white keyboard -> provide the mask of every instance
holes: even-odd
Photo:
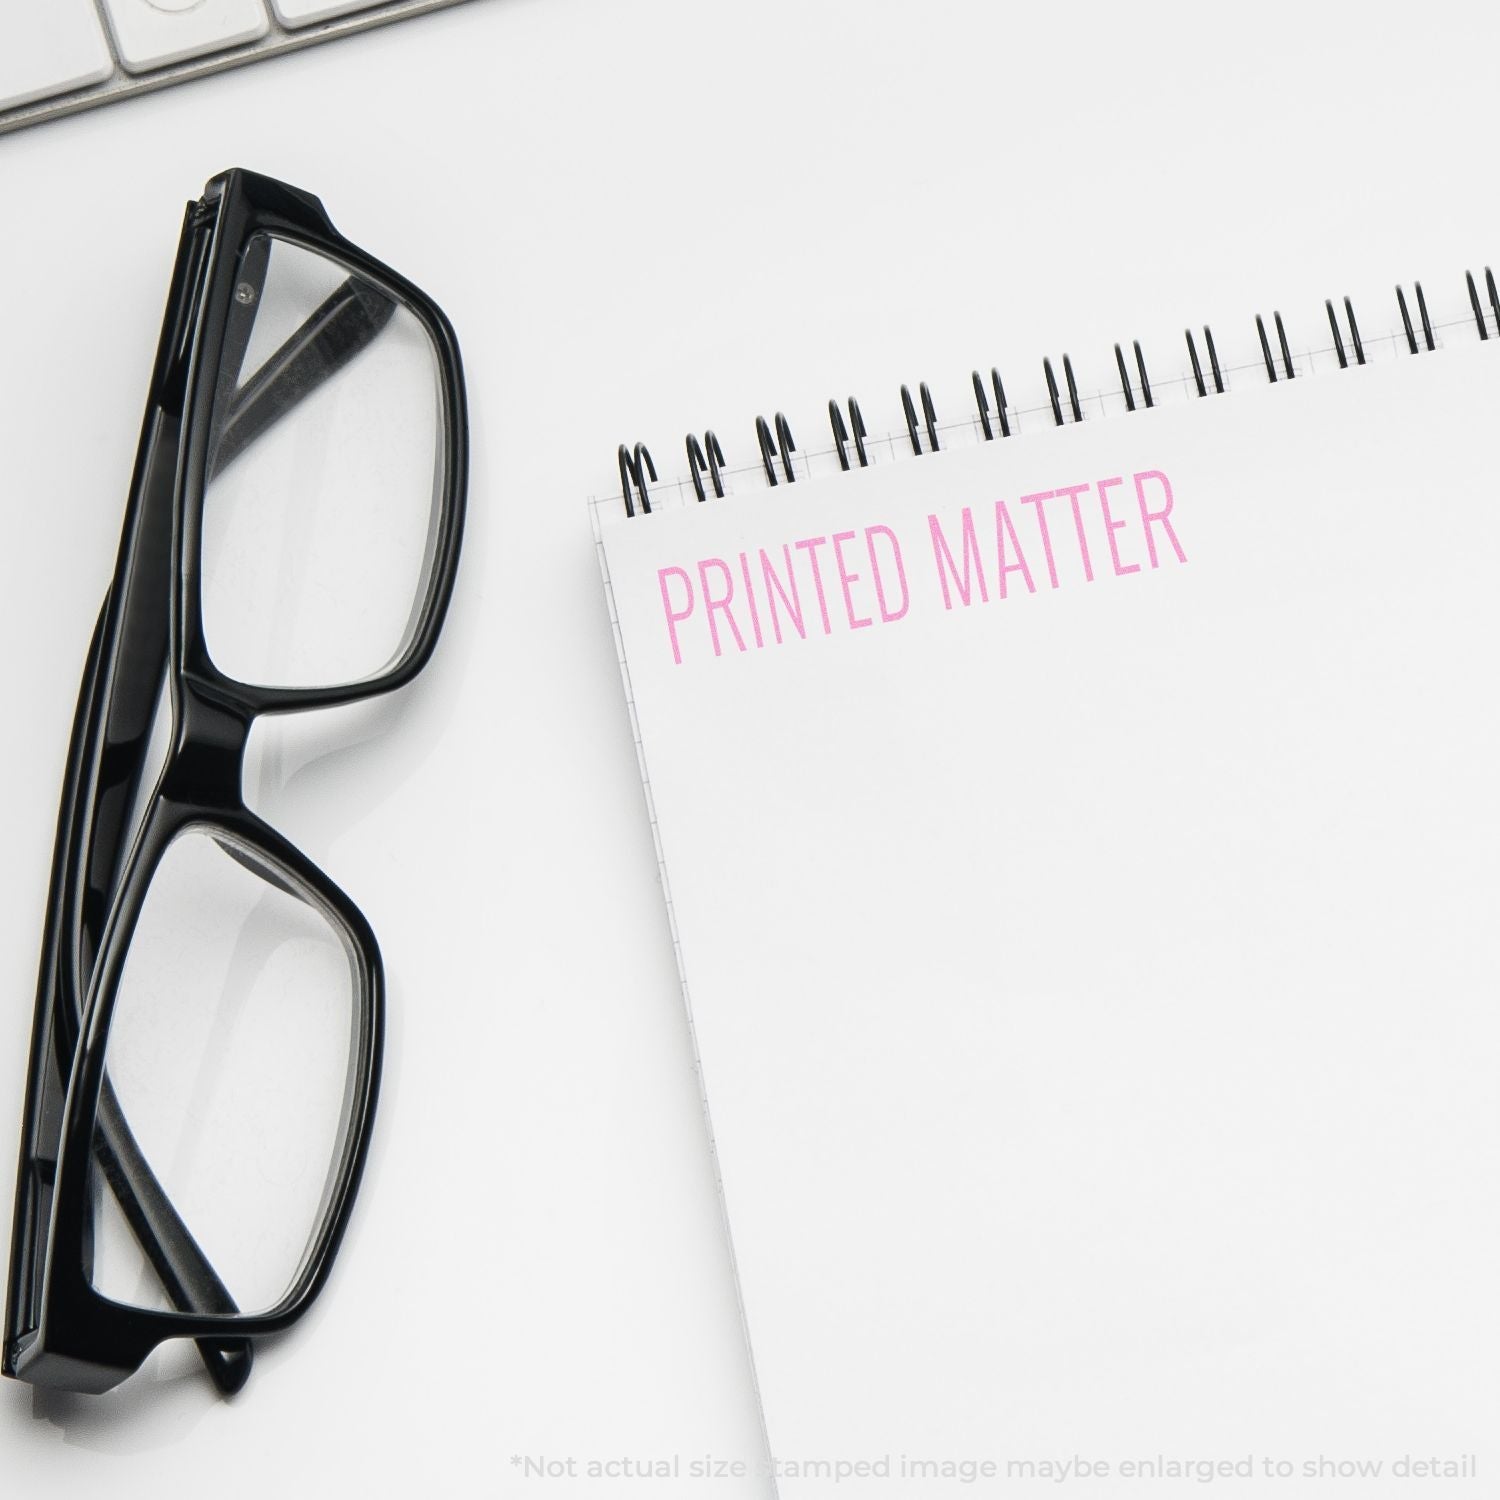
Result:
[[[0,133],[44,120],[452,4],[463,0],[0,0]]]

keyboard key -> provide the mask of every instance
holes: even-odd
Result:
[[[123,66],[132,73],[141,73],[261,38],[269,31],[269,22],[262,0],[103,0]]]
[[[0,111],[108,79],[115,67],[92,0],[4,0],[0,5]]]
[[[373,8],[384,0],[271,0],[277,17],[287,28],[297,28],[335,17]]]

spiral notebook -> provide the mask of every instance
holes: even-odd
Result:
[[[1409,1493],[1497,1472],[1500,1348],[1500,715],[1495,705],[1500,549],[1494,418],[1500,407],[1500,312],[1472,284],[1448,324],[1401,296],[1394,337],[1371,338],[1333,305],[1311,350],[1278,318],[1258,330],[1263,360],[1228,370],[1209,336],[1190,338],[1173,377],[1152,381],[1142,350],[1116,350],[1106,390],[1048,365],[1029,410],[1007,403],[999,375],[903,394],[887,437],[854,404],[689,439],[682,474],[622,448],[622,489],[593,507],[778,1492],[794,1497],[1213,1493],[1321,1496],[1406,1479]]]

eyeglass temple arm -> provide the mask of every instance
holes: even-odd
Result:
[[[391,320],[397,304],[369,283],[353,276],[336,289],[237,391],[233,388],[244,354],[261,288],[244,276],[250,261],[247,253],[238,287],[247,290],[247,303],[236,303],[226,331],[219,386],[219,404],[227,403],[227,415],[219,422],[210,454],[208,480],[212,480],[260,436],[369,346]]]
[[[100,1097],[95,1156],[129,1226],[175,1307],[180,1311],[230,1315],[240,1310],[161,1186],[129,1128],[107,1077]],[[144,766],[149,739],[149,719],[123,738],[112,740],[108,731],[122,726],[106,724],[106,744],[112,745],[111,769],[116,779],[112,796],[101,797],[87,853],[92,870],[119,870],[125,826],[123,811],[131,806]],[[136,573],[127,581],[123,638],[117,662],[117,684],[126,690],[114,698],[154,703],[166,657],[165,624],[141,617],[152,582]],[[231,1395],[244,1386],[253,1365],[252,1343],[246,1338],[197,1339],[199,1355],[217,1388]],[[110,604],[106,599],[90,654],[79,712],[91,721],[104,709],[97,696],[105,623]],[[70,757],[69,788],[82,776],[81,760],[94,737],[85,730]],[[54,1005],[81,1008],[81,997],[68,997],[60,991],[60,976],[53,975]],[[143,528],[161,515],[148,481]],[[96,950],[99,932],[93,932],[90,946]]]
[[[95,1156],[129,1226],[174,1306],[180,1311],[216,1315],[234,1315],[240,1310],[158,1182],[130,1130],[107,1078],[101,1095]],[[202,1361],[217,1387],[226,1394],[233,1394],[244,1386],[253,1365],[252,1346],[245,1337],[216,1340],[201,1338],[195,1341]]]

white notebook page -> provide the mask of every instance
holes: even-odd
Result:
[[[768,1434],[783,1496],[1278,1495],[1477,1493],[1500,1468],[1493,1413],[1500,1408],[1500,670],[1499,348],[1481,344],[1056,430],[601,525]],[[964,604],[964,509],[974,529]]]

